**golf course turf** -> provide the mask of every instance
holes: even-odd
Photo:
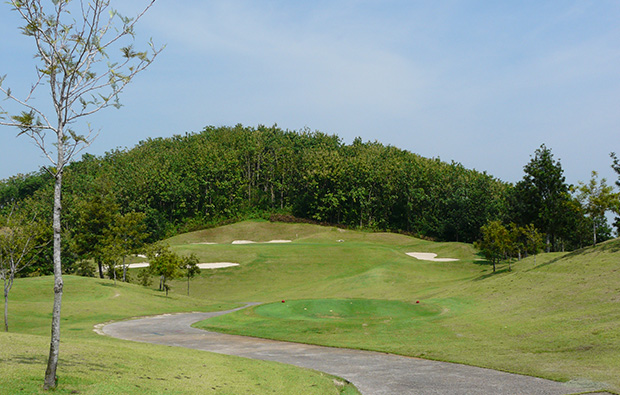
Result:
[[[58,375],[60,384],[54,393],[63,394],[183,394],[210,393],[214,394],[271,393],[356,394],[354,387],[336,385],[335,378],[321,373],[281,364],[220,355],[198,351],[124,341],[100,335],[94,331],[102,323],[139,316],[186,311],[214,311],[239,306],[233,303],[221,303],[178,295],[164,296],[159,292],[135,285],[90,278],[65,276],[61,347]],[[9,299],[9,333],[0,332],[0,394],[43,394],[42,387],[48,349],[53,287],[53,277],[17,279]]]
[[[181,279],[170,282],[172,290],[168,299],[155,290],[102,280],[67,277],[67,295],[63,309],[63,339],[67,357],[77,355],[84,360],[95,358],[102,367],[101,376],[89,377],[70,365],[60,366],[61,384],[73,376],[70,388],[85,393],[103,393],[96,381],[130,385],[138,373],[139,358],[153,359],[151,369],[162,368],[149,376],[174,381],[164,362],[187,352],[99,337],[91,331],[95,324],[131,317],[181,311],[202,311],[223,309],[255,301],[264,304],[196,324],[202,329],[321,345],[364,349],[466,364],[563,381],[570,381],[617,392],[620,387],[620,241],[614,240],[592,248],[564,254],[541,254],[513,263],[513,272],[501,265],[495,275],[471,245],[460,243],[437,243],[396,234],[363,232],[311,225],[245,221],[240,223],[177,236],[166,241],[180,254],[195,253],[201,262],[237,262],[240,266],[204,271],[190,282],[190,297],[185,297],[187,283]],[[50,278],[19,279],[11,294],[9,317],[12,333],[0,335],[2,346],[11,344],[11,351],[0,366],[0,388],[18,388],[15,378],[26,377],[32,393],[43,374],[46,349],[34,346],[47,342],[52,290]],[[447,262],[421,261],[406,254],[412,252],[426,252],[460,260]],[[232,386],[244,381],[252,389],[252,374],[240,379],[230,369],[218,376]],[[314,377],[310,372],[296,369],[290,377]],[[304,380],[291,378],[291,383],[271,383],[289,388]],[[338,391],[332,380],[323,378],[330,391]],[[236,240],[251,240],[259,243],[231,244]],[[159,380],[153,392],[165,392]],[[272,240],[291,240],[291,243],[265,243]],[[193,355],[187,363],[190,370],[195,367]],[[186,379],[189,389],[198,376]],[[273,369],[257,365],[257,371]],[[142,269],[131,269],[132,277]]]
[[[219,245],[185,245],[181,236],[170,243],[179,252],[194,251],[205,261],[228,258],[240,263],[239,267],[204,273],[193,284],[197,294],[236,302],[259,301],[270,305],[254,307],[198,324],[201,328],[229,333],[314,344],[372,350],[466,364],[563,381],[570,381],[615,391],[620,389],[620,319],[618,284],[620,280],[620,241],[614,240],[595,247],[569,253],[538,254],[514,263],[512,272],[502,265],[494,275],[490,265],[482,261],[471,245],[459,243],[436,243],[396,234],[362,232],[295,224],[299,236],[281,229],[288,225],[250,221],[201,232],[206,242],[217,232]],[[431,313],[427,316],[410,314],[405,308],[371,318],[379,305],[391,308],[392,300],[417,310],[416,300]],[[251,239],[253,233],[257,239],[290,238],[294,242],[281,245],[254,244],[228,245],[235,238]],[[405,254],[413,251],[435,253],[441,258],[456,258],[460,261],[444,262],[421,261]],[[333,308],[346,306],[347,298],[357,307],[356,315]],[[321,317],[306,313],[313,310],[322,311]]]

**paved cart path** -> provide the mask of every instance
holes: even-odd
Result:
[[[324,372],[341,377],[353,383],[364,395],[385,394],[505,394],[509,395],[524,394],[568,394],[594,389],[536,378],[469,366],[400,356],[376,352],[333,348],[215,333],[193,328],[189,325],[202,320],[234,311],[230,310],[220,312],[171,314],[112,323],[104,326],[102,330],[104,334],[121,339],[195,349],[262,360],[276,361]]]

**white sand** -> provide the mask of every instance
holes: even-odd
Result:
[[[239,264],[238,263],[226,262],[220,262],[216,263],[199,263],[197,266],[201,269],[213,269],[230,267],[239,266]]]
[[[201,269],[213,269],[231,267],[235,266],[239,266],[239,264],[238,263],[226,262],[218,262],[214,263],[200,263],[196,265]],[[136,263],[127,265],[129,269],[130,268],[144,268],[149,266],[149,262],[145,262],[141,263]]]
[[[144,263],[140,263],[128,264],[127,267],[130,268],[144,268],[149,266],[149,263],[147,262],[142,262]],[[120,267],[122,267],[122,265],[117,265]]]
[[[415,258],[419,260],[431,261],[436,262],[448,262],[457,261],[460,259],[450,258],[436,258],[437,254],[433,253],[428,253],[412,252],[410,253],[406,253],[407,255]]]
[[[236,240],[231,243],[233,244],[253,244],[258,242],[249,240]],[[290,240],[273,240],[266,242],[267,243],[289,243],[292,241]],[[262,243],[263,242],[259,242],[257,243]]]
[[[210,245],[215,245],[218,243],[210,242],[197,242],[195,243],[190,243],[193,244]]]

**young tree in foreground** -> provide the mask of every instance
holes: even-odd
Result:
[[[13,206],[5,221],[0,221],[0,278],[2,278],[4,287],[4,321],[5,331],[9,332],[8,319],[8,307],[9,293],[13,285],[16,274],[30,265],[36,256],[36,250],[41,247],[38,243],[38,239],[44,231],[44,226],[36,221],[34,217],[29,220],[19,215],[15,212],[15,206]]]
[[[23,20],[22,33],[33,38],[36,48],[35,57],[38,61],[36,68],[38,77],[25,98],[19,98],[8,88],[1,86],[4,78],[0,79],[0,91],[24,110],[19,114],[9,114],[0,107],[0,125],[17,127],[21,134],[29,136],[51,162],[51,166],[47,169],[54,179],[53,238],[54,284],[54,297],[50,349],[44,384],[45,389],[55,388],[60,339],[60,316],[63,287],[61,256],[61,189],[63,172],[67,164],[76,154],[89,145],[95,136],[89,126],[85,134],[81,134],[72,128],[76,122],[108,106],[120,107],[118,96],[135,75],[150,65],[161,49],[157,49],[150,43],[151,51],[136,51],[131,44],[122,47],[123,38],[133,41],[135,24],[156,1],[152,0],[135,18],[126,18],[111,8],[109,0],[98,0],[88,1],[56,0],[49,2],[41,0],[11,0],[10,3]],[[48,114],[47,107],[34,101],[35,93],[45,84],[49,86],[52,111]],[[117,49],[121,51],[120,61],[110,59],[110,54]],[[49,132],[53,135],[54,142],[50,144],[45,140]]]

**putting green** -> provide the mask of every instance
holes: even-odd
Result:
[[[328,321],[335,320],[359,321],[395,319],[416,319],[436,316],[441,313],[440,307],[434,304],[420,303],[409,303],[401,301],[354,299],[315,299],[313,300],[294,300],[268,304],[259,306],[254,309],[254,313],[259,316],[273,318],[291,320],[324,320]]]
[[[258,306],[222,316],[212,318],[193,325],[200,328],[234,334],[340,347],[370,349],[367,336],[370,336],[383,347],[396,344],[402,346],[395,338],[404,339],[419,338],[433,334],[450,335],[444,328],[436,326],[436,322],[445,316],[446,307],[439,301],[427,303],[423,299],[420,303],[390,300],[366,299],[309,299],[307,300],[287,300]],[[397,351],[388,347],[391,352]]]

